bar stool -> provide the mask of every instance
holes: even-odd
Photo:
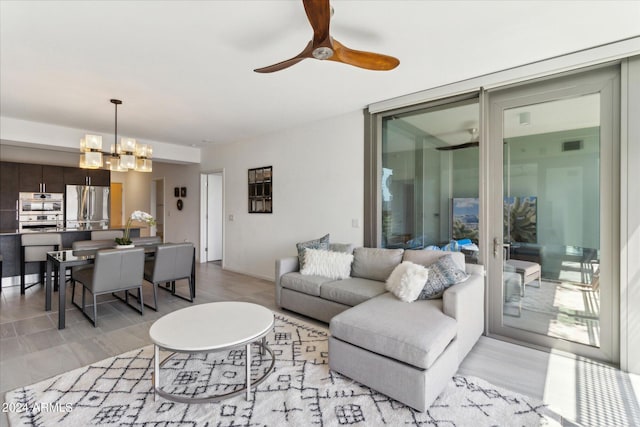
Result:
[[[25,294],[25,290],[39,283],[43,283],[45,262],[47,261],[47,252],[58,250],[62,247],[62,243],[61,234],[57,233],[28,233],[21,235],[21,279],[20,283],[21,289],[21,294]],[[39,262],[40,266],[39,272],[41,280],[40,282],[33,283],[27,286],[25,282],[26,263]],[[58,275],[56,273],[55,278],[55,287],[58,287],[57,279]]]

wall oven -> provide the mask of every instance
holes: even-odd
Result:
[[[61,193],[19,193],[18,208],[18,212],[19,230],[39,230],[64,227],[64,195]]]
[[[63,214],[64,206],[64,195],[61,193],[21,193],[19,195],[19,205],[18,209],[20,215],[27,214]]]

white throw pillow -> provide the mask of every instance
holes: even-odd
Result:
[[[351,264],[353,260],[353,255],[341,252],[335,252],[324,250],[307,248],[304,253],[304,265],[300,273],[303,275],[317,275],[327,277],[333,279],[344,279],[349,277],[351,272]]]
[[[408,261],[404,261],[395,268],[389,277],[386,282],[386,289],[394,294],[396,297],[405,302],[412,302],[416,300],[420,294],[428,278],[429,270],[425,267]]]

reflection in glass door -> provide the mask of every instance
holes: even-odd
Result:
[[[614,359],[612,343],[614,325],[610,315],[614,307],[612,276],[613,254],[612,247],[613,195],[617,186],[612,177],[613,160],[616,144],[612,121],[615,72],[600,71],[577,79],[566,78],[505,91],[492,97],[492,132],[499,132],[500,138],[492,134],[491,141],[501,140],[502,144],[492,144],[493,153],[500,150],[502,174],[491,178],[501,180],[502,195],[495,191],[492,198],[492,212],[502,214],[492,222],[494,236],[499,226],[503,238],[493,239],[498,255],[492,262],[491,282],[493,309],[490,325],[491,332],[549,347],[560,348],[577,353],[608,360]],[[498,267],[501,271],[501,281],[495,272]]]
[[[479,177],[479,151],[478,130],[480,113],[478,97],[474,97],[389,113],[382,118],[381,194],[381,246],[388,248],[418,249],[438,247],[464,252],[468,262],[476,263],[478,259],[479,227],[478,199]]]

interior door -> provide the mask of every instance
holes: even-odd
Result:
[[[208,188],[207,209],[207,261],[216,261],[221,260],[223,256],[222,245],[223,221],[223,185],[222,174],[209,174],[207,177],[208,181],[207,190]]]
[[[488,92],[488,139],[488,255],[485,261],[488,268],[489,292],[489,333],[547,348],[555,348],[614,363],[618,361],[618,319],[619,291],[616,271],[619,264],[619,197],[619,71],[617,67],[609,67]]]
[[[110,208],[110,221],[111,227],[122,227],[123,209],[123,204],[122,202],[123,198],[122,183],[112,182],[110,186],[111,193]]]

